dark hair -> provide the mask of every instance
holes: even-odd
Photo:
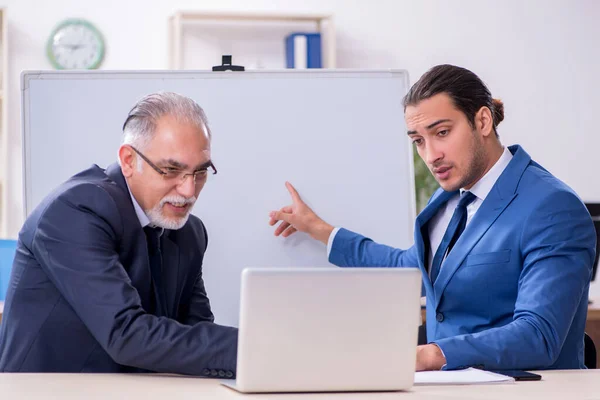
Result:
[[[423,100],[430,98],[437,94],[445,93],[450,97],[457,108],[464,113],[472,127],[474,127],[475,114],[484,106],[489,108],[492,114],[494,133],[498,136],[496,128],[504,118],[504,105],[501,100],[493,99],[489,90],[477,75],[467,69],[451,65],[445,64],[433,67],[422,76],[411,88],[404,99],[404,108],[410,105],[416,105]]]

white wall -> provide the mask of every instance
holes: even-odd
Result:
[[[484,79],[494,95],[505,101],[506,119],[499,128],[504,144],[520,143],[539,162],[570,185],[587,201],[600,201],[600,179],[596,179],[600,138],[597,132],[596,112],[600,109],[600,53],[597,48],[600,37],[600,0],[454,0],[295,0],[227,0],[211,1],[189,0],[102,0],[4,0],[0,5],[8,7],[9,31],[9,147],[8,172],[9,208],[8,231],[11,238],[16,235],[23,221],[22,206],[19,73],[26,69],[49,69],[50,65],[45,57],[45,41],[56,23],[67,17],[89,18],[105,35],[108,49],[103,69],[163,69],[168,67],[167,18],[177,10],[192,10],[333,13],[336,19],[338,68],[407,68],[413,82],[431,66],[441,63],[452,63],[470,68]],[[76,150],[76,146],[55,157],[57,161]]]

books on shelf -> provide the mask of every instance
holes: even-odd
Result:
[[[287,36],[285,41],[286,51],[286,67],[289,68],[301,69],[312,68],[322,68],[322,58],[321,33],[299,33],[293,33]]]

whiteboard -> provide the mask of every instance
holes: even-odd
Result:
[[[287,179],[294,184],[305,201],[329,223],[359,232],[380,242],[399,247],[407,247],[413,243],[413,225],[415,214],[412,154],[404,122],[402,100],[407,91],[408,77],[406,71],[354,71],[340,70],[304,71],[281,70],[277,71],[218,72],[204,71],[32,71],[22,73],[24,198],[26,216],[54,188],[74,174],[94,164],[104,167],[116,161],[122,135],[121,128],[129,110],[141,97],[156,91],[174,91],[194,99],[206,112],[212,132],[212,158],[219,172],[204,188],[192,212],[206,224],[209,243],[203,266],[205,282],[217,323],[238,326],[240,275],[244,267],[328,266],[326,246],[300,233],[286,239],[273,237],[274,228],[268,225],[268,213],[291,202],[284,183]]]

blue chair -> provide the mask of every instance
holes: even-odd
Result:
[[[0,301],[5,301],[6,293],[10,277],[10,274],[16,250],[17,244],[17,240],[0,240]]]

